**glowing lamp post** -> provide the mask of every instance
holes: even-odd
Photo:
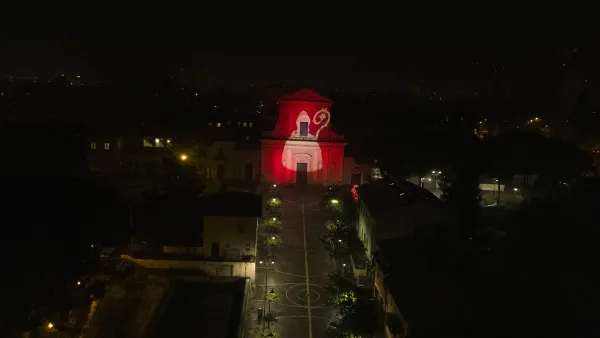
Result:
[[[188,158],[189,157],[185,154],[181,154],[179,158],[180,158],[181,161],[186,161]]]

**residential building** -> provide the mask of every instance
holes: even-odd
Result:
[[[166,158],[174,158],[195,169],[199,178],[203,180],[208,190],[214,193],[222,184],[243,187],[251,191],[260,183],[339,184],[360,184],[368,182],[372,172],[368,161],[358,161],[345,155],[344,136],[334,132],[331,123],[331,112],[332,101],[308,89],[303,89],[277,100],[278,118],[273,129],[262,133],[262,138],[258,141],[259,129],[258,120],[214,116],[197,126],[197,132],[191,131],[188,125],[184,138],[172,128],[167,132],[159,127],[149,128],[141,124],[118,131],[102,132],[96,131],[88,135],[86,145],[88,162],[91,172],[126,172],[142,174],[150,174],[158,171]]]
[[[203,219],[203,245],[206,255],[216,259],[254,261],[256,256],[258,220],[262,215],[262,196],[250,193],[235,191],[216,193],[207,199]]]
[[[378,241],[402,237],[407,238],[420,238],[450,231],[448,225],[450,218],[444,204],[430,192],[407,181],[397,181],[387,175],[385,178],[361,185],[356,190],[358,197],[359,218],[357,224],[357,230],[359,237],[364,243],[368,260],[372,261],[373,253],[378,250]]]
[[[397,238],[378,242],[379,249],[374,256],[374,296],[380,305],[386,337],[392,338],[417,337],[458,337],[465,336],[462,330],[468,328],[470,296],[470,290],[457,272],[460,266],[459,252],[440,237],[417,240],[410,238]]]

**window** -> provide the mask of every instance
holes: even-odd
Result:
[[[247,127],[247,122],[243,122],[243,126],[244,128]]]
[[[253,123],[251,122],[250,121],[248,125],[250,129],[251,128],[253,127]]]
[[[225,175],[224,170],[225,172],[225,168],[224,164],[220,163],[217,166],[216,178],[220,181],[224,179]]]
[[[91,142],[90,145],[90,149],[95,150],[96,150],[96,142]]]
[[[242,122],[237,122],[237,126],[240,127],[241,123]]]
[[[109,142],[105,142],[104,145],[104,150],[110,150],[110,144]]]
[[[217,128],[220,128],[221,127],[221,123],[219,122],[217,122],[216,125]]]
[[[246,244],[246,251],[250,251],[250,244]]]
[[[206,171],[206,179],[211,179],[211,167],[209,166],[207,166]]]
[[[211,127],[212,126],[212,122],[208,122],[208,126]]]
[[[300,122],[300,136],[304,137],[308,136],[308,122]]]

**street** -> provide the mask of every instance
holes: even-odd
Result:
[[[270,305],[278,312],[278,321],[275,326],[281,337],[290,338],[325,337],[328,322],[334,317],[334,309],[327,304],[328,297],[326,293],[327,273],[333,269],[333,262],[323,248],[319,238],[324,231],[324,217],[318,206],[322,191],[320,188],[308,187],[303,188],[284,188],[280,191],[282,200],[281,211],[282,215],[281,246],[274,253],[274,257],[268,257],[269,268],[267,272],[265,266],[267,262],[266,251],[257,258],[264,264],[258,264],[256,274],[257,294],[253,302],[253,309],[264,307],[263,294],[273,288],[279,296],[279,303]],[[268,281],[268,285],[265,291],[265,277]]]

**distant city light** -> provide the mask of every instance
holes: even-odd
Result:
[[[274,217],[273,216],[272,221],[276,221],[276,217]]]
[[[47,326],[48,329],[52,329],[54,327],[53,323],[48,323]]]
[[[276,188],[277,186],[277,184],[273,184],[273,188]]]
[[[336,205],[340,202],[336,199],[332,199],[331,202],[332,204]]]
[[[263,264],[263,261],[259,261],[259,264]]]
[[[156,144],[160,143],[160,139],[156,138],[155,141],[155,143],[158,143]]]
[[[180,159],[183,161],[187,160],[188,156],[186,154],[182,154],[181,156],[180,154]]]
[[[519,190],[518,188],[515,188],[513,189],[515,192]]]
[[[76,284],[76,285],[80,286],[78,285],[81,285],[81,281],[77,281]]]

